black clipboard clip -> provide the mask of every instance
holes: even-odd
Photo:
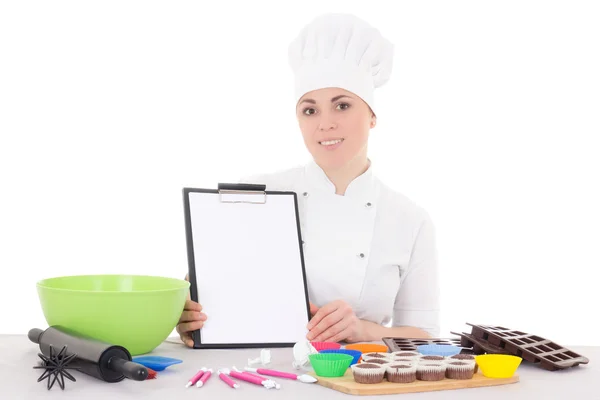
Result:
[[[219,183],[218,186],[219,201],[223,203],[238,203],[261,204],[265,204],[267,200],[266,185],[262,184],[231,183]],[[227,195],[236,195],[238,194],[246,194],[261,195],[262,199],[259,201],[243,200],[238,197],[234,200],[226,200]]]

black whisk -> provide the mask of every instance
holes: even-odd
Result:
[[[47,385],[49,391],[57,381],[63,391],[65,387],[65,377],[73,382],[77,381],[66,369],[75,369],[67,366],[78,355],[74,354],[65,357],[67,346],[64,346],[61,351],[57,354],[54,350],[52,345],[50,345],[49,351],[49,357],[39,352],[38,355],[42,360],[39,365],[32,367],[35,369],[44,369],[43,374],[39,377],[38,382],[48,379]]]

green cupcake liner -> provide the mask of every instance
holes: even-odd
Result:
[[[352,355],[331,353],[321,353],[317,354],[313,354],[309,355],[310,362],[317,376],[324,377],[340,377],[344,375],[352,363],[353,359]]]

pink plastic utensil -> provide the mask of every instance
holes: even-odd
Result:
[[[304,383],[312,383],[317,382],[316,378],[306,374],[302,375],[267,369],[246,367],[245,370],[249,372],[254,372],[263,375],[283,378],[288,379],[297,380]]]
[[[206,367],[201,368],[198,373],[191,378],[190,379],[186,385],[186,388],[188,388],[196,384],[200,379],[207,369]]]
[[[232,388],[236,389],[240,386],[236,382],[231,379],[228,375],[223,372],[223,370],[219,370],[218,372],[219,374],[219,378],[227,384]]]
[[[212,374],[212,369],[208,369],[202,376],[198,382],[196,383],[196,387],[202,387],[211,376]]]
[[[277,387],[276,383],[271,380],[248,373],[243,372],[234,370],[224,369],[221,371],[225,374],[237,379],[258,385],[263,386],[268,389],[275,388]]]

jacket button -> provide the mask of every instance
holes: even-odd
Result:
[[[364,253],[360,253],[359,256],[360,258],[364,258],[365,256],[365,254]]]
[[[367,202],[365,206],[368,208],[372,207],[372,203],[368,202]]]
[[[308,197],[308,192],[304,192],[303,195],[304,197]]]

